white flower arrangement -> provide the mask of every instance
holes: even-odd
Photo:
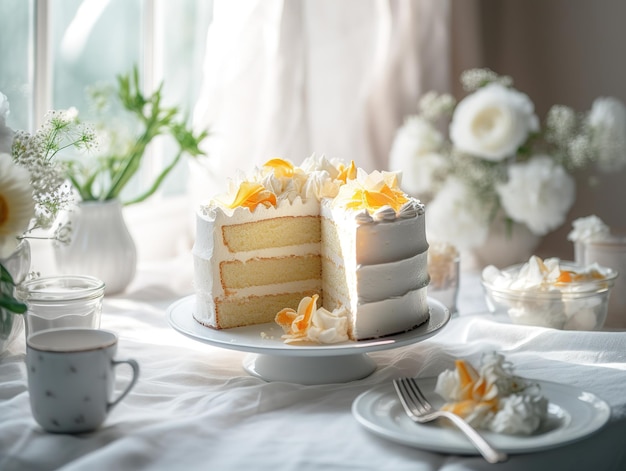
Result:
[[[511,77],[500,76],[488,69],[471,69],[461,74],[461,82],[468,95],[457,103],[450,94],[426,93],[419,102],[419,113],[408,117],[397,132],[390,153],[390,170],[403,170],[403,190],[427,202],[427,234],[430,239],[450,243],[463,250],[478,247],[485,243],[491,224],[522,224],[538,237],[547,234],[563,224],[576,196],[574,173],[584,168],[594,166],[601,171],[618,171],[626,166],[626,105],[614,98],[597,98],[589,112],[578,113],[568,106],[554,105],[549,109],[542,127],[530,97],[514,88]],[[447,136],[442,130],[448,124]]]
[[[34,212],[20,230],[14,233],[0,218],[0,247],[4,246],[8,250],[11,246],[15,247],[19,239],[31,237],[34,231],[39,229],[46,230],[51,228],[60,211],[68,207],[74,198],[72,188],[67,179],[67,164],[57,158],[57,154],[65,149],[88,150],[96,145],[96,136],[89,126],[79,122],[76,109],[49,111],[44,118],[44,124],[33,134],[23,131],[14,131],[6,125],[6,119],[9,113],[9,103],[6,96],[0,92],[0,152],[8,153],[10,158],[17,169],[10,174],[3,175],[4,179],[11,181],[13,187],[19,187],[21,192],[28,193],[34,202]],[[68,236],[66,228],[58,227],[53,237],[62,241]],[[0,188],[0,208],[5,192],[9,187],[3,184]],[[16,207],[9,207],[13,212]]]
[[[9,103],[6,96],[0,92],[0,339],[10,333],[12,324],[12,314],[21,314],[27,309],[25,305],[14,297],[14,289],[17,282],[2,262],[15,251],[20,240],[31,237],[36,229],[46,230],[51,228],[59,211],[66,208],[73,199],[71,188],[66,182],[66,169],[63,163],[55,159],[56,154],[64,149],[71,147],[79,149],[89,148],[95,141],[95,135],[76,121],[76,113],[72,111],[52,111],[47,114],[44,125],[33,134],[23,131],[14,131],[7,126],[6,121],[9,111]],[[58,227],[53,237],[63,241],[63,235],[67,236],[68,232]]]

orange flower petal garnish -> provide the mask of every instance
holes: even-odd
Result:
[[[565,270],[561,270],[560,273],[559,277],[557,278],[556,283],[568,283],[572,281],[572,272]]]
[[[276,206],[276,198],[275,194],[268,190],[260,183],[248,182],[243,182],[240,186],[233,202],[228,207],[232,209],[239,207],[246,207],[253,211],[260,203],[267,207],[272,206]]]
[[[275,322],[281,326],[286,334],[283,338],[300,339],[306,339],[307,330],[310,326],[313,314],[317,309],[317,301],[319,297],[316,293],[311,297],[304,297],[299,303],[297,311],[290,308],[286,308],[279,311],[275,317]]]
[[[388,206],[395,207],[395,200],[389,195],[383,192],[379,192],[369,191],[365,190],[364,193],[364,201],[368,208],[378,209],[384,206]]]
[[[383,185],[379,191],[375,191],[360,189],[356,189],[350,201],[344,206],[348,209],[359,209],[376,210],[386,206],[390,206],[397,212],[408,200],[404,193],[396,189],[390,188],[387,184]]]
[[[479,407],[486,407],[494,411],[497,410],[499,401],[498,397],[489,397],[492,392],[490,386],[485,379],[481,377],[472,365],[463,360],[456,360],[455,363],[461,388],[461,397],[459,401],[447,403],[441,408],[452,412],[463,417],[468,415],[475,409]]]
[[[472,399],[473,397],[472,389],[479,376],[473,366],[463,360],[456,360],[455,364],[458,372],[460,383],[462,391],[462,399]]]
[[[340,172],[337,179],[342,181],[344,184],[347,183],[347,180],[352,180],[356,179],[357,175],[357,167],[352,159],[350,163],[346,168],[342,163],[339,168]]]
[[[446,410],[462,417],[466,417],[472,413],[477,407],[483,407],[485,406],[493,411],[497,411],[498,401],[497,399],[490,399],[492,400],[481,401],[469,400],[465,400],[453,403],[447,403],[442,406],[442,410]]]
[[[588,273],[577,273],[573,271],[565,270],[561,270],[559,276],[556,281],[556,284],[564,284],[574,282],[580,282],[585,281],[590,279],[597,280],[605,278],[602,274],[595,270],[592,270]]]
[[[294,165],[290,162],[279,158],[275,158],[268,161],[262,167],[267,167],[273,170],[274,175],[278,178],[288,177],[293,177],[294,173]]]

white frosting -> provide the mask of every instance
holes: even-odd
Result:
[[[463,362],[472,381],[468,383],[461,379],[458,365],[456,370],[446,370],[439,375],[435,391],[448,402],[445,407],[453,410],[476,428],[486,429],[500,433],[529,435],[535,432],[547,416],[548,400],[541,395],[538,387],[513,374],[512,366],[506,362],[504,356],[493,352],[483,356],[480,369],[477,373],[472,366]]]
[[[427,286],[429,282],[427,267],[427,253],[428,245],[425,237],[423,212],[416,210],[422,205],[414,199],[404,207],[413,207],[413,218],[399,218],[395,210],[388,206],[373,214],[371,218],[364,217],[363,211],[347,211],[332,202],[324,200],[321,207],[322,225],[329,224],[337,230],[341,255],[330,251],[329,247],[322,247],[322,256],[337,265],[345,267],[349,291],[348,297],[341,296],[332,285],[323,286],[324,291],[343,305],[348,306],[351,313],[351,332],[354,339],[368,339],[410,330],[428,319]]]
[[[372,218],[367,220],[362,211],[352,212],[337,207],[329,200],[323,200],[321,206],[321,216],[334,222],[341,232],[340,237],[343,244],[353,244],[354,248],[349,247],[342,252],[346,254],[354,251],[356,258],[355,263],[359,265],[373,265],[406,259],[427,251],[428,245],[425,235],[425,218],[422,212],[416,211],[414,218],[403,218],[397,217],[390,221],[376,221]],[[422,206],[417,200],[413,199],[410,204],[414,207],[421,208]]]
[[[427,321],[429,317],[429,311],[427,299],[427,287],[409,291],[402,296],[392,297],[378,301],[366,303],[358,303],[355,311],[356,315],[351,316],[351,328],[352,336],[356,339],[370,339],[411,330]]]

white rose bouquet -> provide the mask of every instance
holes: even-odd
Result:
[[[534,235],[543,236],[563,224],[576,196],[574,172],[593,165],[602,171],[620,171],[626,164],[626,106],[615,98],[597,98],[588,113],[578,113],[566,106],[556,104],[549,109],[542,129],[530,97],[514,88],[511,77],[500,76],[488,69],[471,69],[461,74],[461,82],[468,95],[457,103],[451,95],[428,92],[419,101],[419,114],[408,117],[396,134],[390,154],[390,170],[403,170],[403,189],[427,202],[427,232],[430,239],[452,244],[463,250],[479,247],[485,242],[492,224],[505,224],[510,228],[516,223],[526,226]],[[440,131],[448,124],[448,134]]]

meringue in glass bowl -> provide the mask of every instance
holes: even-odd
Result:
[[[513,323],[518,324],[548,327],[565,330],[601,330],[607,317],[608,300],[610,293],[618,274],[615,270],[595,264],[584,266],[554,258],[543,259],[532,255],[528,262],[511,266],[502,270],[492,266],[487,267],[482,271],[481,281],[485,294],[488,310],[495,314],[507,314]]]

